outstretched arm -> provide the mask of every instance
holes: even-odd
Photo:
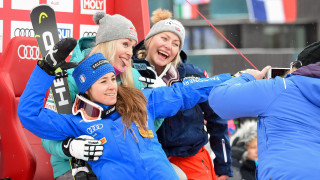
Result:
[[[169,87],[159,87],[151,90],[149,89],[143,90],[144,93],[148,100],[149,110],[153,110],[155,118],[164,118],[172,116],[176,114],[179,110],[183,110],[188,109],[193,107],[197,104],[208,100],[208,96],[210,92],[214,86],[231,78],[230,74],[220,74],[222,75],[215,76],[211,78],[191,79],[186,80],[181,83],[176,83]]]
[[[56,140],[62,140],[68,137],[73,135],[73,133],[79,133],[74,127],[73,121],[70,120],[70,116],[66,115],[60,115],[53,111],[43,108],[44,100],[47,91],[51,85],[54,79],[54,71],[58,68],[63,66],[66,64],[65,59],[69,54],[76,44],[76,40],[72,38],[65,38],[57,43],[48,53],[44,60],[39,61],[32,74],[21,97],[20,98],[17,112],[22,123],[27,129],[36,135],[42,138]]]
[[[66,138],[71,136],[71,130],[68,134],[68,130],[75,126],[71,120],[67,118],[67,115],[61,115],[49,109],[43,108],[44,100],[47,90],[51,85],[54,79],[54,76],[51,76],[46,73],[37,65],[32,74],[22,95],[20,98],[17,112],[22,123],[24,127],[36,135],[42,138],[54,140],[63,140]]]

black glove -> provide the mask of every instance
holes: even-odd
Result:
[[[144,84],[145,88],[154,88],[163,86],[167,86],[166,85],[163,80],[159,77],[154,69],[154,68],[149,62],[145,60],[138,59],[134,61],[133,66],[136,70],[137,69],[141,76],[137,79],[140,81]]]
[[[38,65],[46,72],[50,75],[55,75],[55,70],[60,67],[62,67],[62,69],[70,68],[71,67],[75,67],[75,64],[73,63],[71,64],[72,66],[67,65],[65,60],[76,45],[77,44],[77,40],[73,38],[66,38],[64,39],[63,39],[54,45],[54,47],[50,50],[48,52],[44,59],[38,61]]]
[[[139,72],[142,77],[153,79],[156,79],[157,75],[155,71],[154,72],[153,68],[148,61],[140,59],[136,59],[135,61],[134,59],[133,68],[135,68]]]
[[[95,161],[99,159],[103,152],[103,146],[99,140],[96,140],[92,137],[87,135],[83,135],[76,138],[68,138],[63,141],[62,146],[63,151],[66,156],[73,157],[83,160],[88,161],[92,160]]]

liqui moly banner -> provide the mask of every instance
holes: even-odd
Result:
[[[101,11],[106,12],[106,0],[81,0],[81,14],[94,14],[98,11]]]

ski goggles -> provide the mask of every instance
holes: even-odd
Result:
[[[93,121],[100,120],[102,119],[101,115],[102,115],[103,108],[99,105],[89,100],[82,96],[77,94],[73,105],[72,110],[73,115],[78,115],[76,114],[80,113],[84,121],[87,122]]]
[[[167,86],[171,86],[174,82],[178,82],[180,81],[179,78],[179,72],[171,65],[164,76],[163,75],[162,79],[166,84]]]

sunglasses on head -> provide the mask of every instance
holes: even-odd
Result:
[[[105,117],[112,114],[114,111],[115,113],[115,107],[114,105],[110,106],[109,107],[108,109],[104,110],[101,106],[97,104],[78,94],[77,94],[73,105],[72,110],[73,115],[81,114],[83,120],[86,122],[94,121],[103,119]]]

